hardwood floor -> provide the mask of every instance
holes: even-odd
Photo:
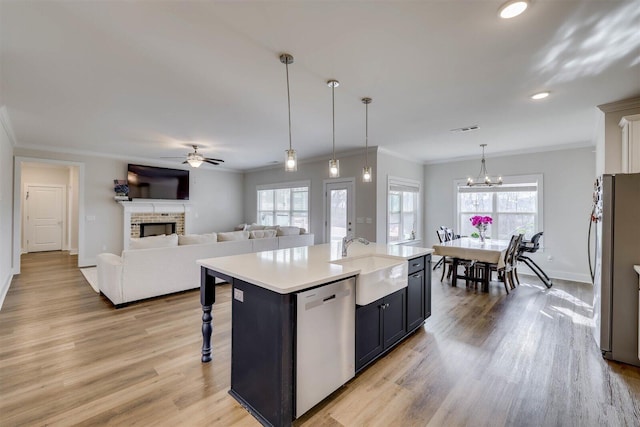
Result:
[[[556,280],[549,291],[534,277],[521,277],[524,283],[507,296],[501,283],[492,283],[488,294],[440,282],[438,270],[433,277],[433,313],[423,328],[293,424],[302,426],[640,426],[640,368],[603,360],[591,336],[591,286]],[[218,286],[214,308],[213,363],[200,363],[200,310],[198,290],[136,303],[116,311],[104,297],[93,292],[76,266],[78,258],[58,252],[27,254],[22,259],[22,274],[14,279],[0,314],[0,426],[47,425],[186,425],[255,426],[260,424],[227,394],[230,378],[230,285]]]

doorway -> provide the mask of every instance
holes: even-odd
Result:
[[[14,274],[20,274],[20,254],[28,252],[53,251],[57,250],[68,251],[70,255],[78,255],[78,267],[88,265],[83,257],[84,224],[81,220],[83,213],[83,195],[84,163],[16,156],[14,160],[14,207],[13,260],[12,264]]]
[[[66,226],[65,211],[66,188],[61,185],[45,185],[25,184],[25,227],[24,225],[27,252],[55,251],[63,249],[63,237]]]
[[[353,234],[355,221],[354,197],[355,179],[353,178],[338,180],[329,180],[324,182],[325,192],[325,242],[341,241],[343,237]]]

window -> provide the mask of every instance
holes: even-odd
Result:
[[[304,228],[309,231],[309,188],[310,184],[307,180],[303,182],[297,182],[259,186],[257,188],[257,223],[263,225],[269,225],[294,226]]]
[[[467,187],[462,181],[456,182],[457,202],[457,229],[461,235],[468,236],[477,231],[470,223],[469,218],[475,215],[487,215],[493,217],[493,224],[488,227],[487,235],[495,239],[508,240],[512,234],[524,233],[526,240],[542,229],[542,175],[531,175],[533,176],[505,177],[503,186],[483,188],[485,187]]]
[[[401,242],[415,239],[418,234],[418,226],[420,219],[420,211],[419,207],[420,193],[420,183],[416,181],[389,177],[388,184],[388,201],[387,224],[387,243]]]

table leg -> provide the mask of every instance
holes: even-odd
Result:
[[[453,258],[452,261],[452,274],[451,285],[454,287],[458,286],[457,285],[457,279],[458,265],[458,261],[460,261],[456,258]]]
[[[489,285],[491,274],[490,265],[488,264],[484,264],[484,275],[482,283],[482,291],[484,292],[488,292],[489,290]]]
[[[203,340],[201,361],[204,363],[212,361],[212,352],[211,339],[213,328],[211,311],[212,313],[212,307],[215,301],[215,278],[207,273],[207,269],[201,266],[201,275],[200,298],[203,312],[202,317],[202,332]]]

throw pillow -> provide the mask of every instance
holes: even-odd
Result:
[[[218,241],[219,242],[230,241],[241,240],[245,240],[249,239],[249,231],[235,231],[231,232],[225,232],[217,233]]]
[[[287,226],[280,226],[277,231],[277,236],[300,235],[300,229],[299,227]]]
[[[213,232],[215,233],[201,234],[179,235],[178,238],[178,245],[185,245],[198,244],[213,243],[217,242],[217,233]]]
[[[245,223],[244,224],[240,224],[234,227],[234,231],[245,231],[249,225]]]
[[[252,230],[254,231],[250,231],[250,239],[251,239],[271,238],[276,237],[276,230]]]
[[[251,232],[251,231],[260,230],[264,230],[265,228],[265,226],[264,225],[252,224],[245,230]]]
[[[142,249],[153,248],[172,247],[178,245],[178,234],[172,234],[170,235],[164,235],[152,236],[141,238],[131,238],[129,246],[130,249]]]

